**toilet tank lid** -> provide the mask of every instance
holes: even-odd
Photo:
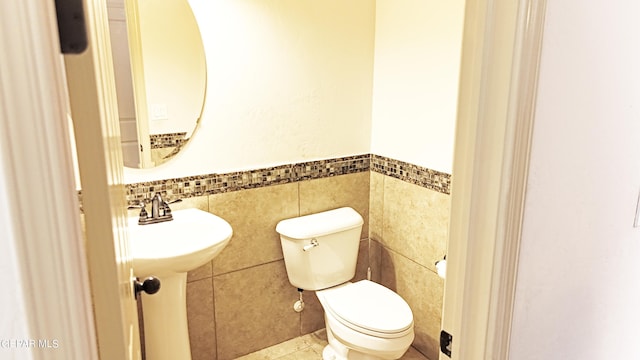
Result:
[[[345,207],[336,209],[289,219],[283,220],[278,223],[275,230],[282,235],[294,239],[307,239],[321,236],[362,226],[364,222],[362,216],[352,208],[348,207]]]

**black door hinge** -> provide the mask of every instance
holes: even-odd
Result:
[[[452,335],[443,330],[442,330],[440,334],[440,351],[449,357],[451,357]]]
[[[84,52],[88,45],[85,20],[82,0],[55,0],[58,28],[61,50],[62,54],[78,54]]]

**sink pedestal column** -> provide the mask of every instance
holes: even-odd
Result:
[[[154,295],[142,294],[142,303],[144,323],[144,336],[146,360],[191,360],[191,356],[188,329],[186,305],[186,272],[169,276],[158,276],[161,282],[160,290]]]

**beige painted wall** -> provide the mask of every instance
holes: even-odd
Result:
[[[150,172],[126,172],[127,183],[268,167],[274,165],[370,153],[370,143],[375,5],[374,0],[332,0],[314,1],[289,0],[271,1],[255,0],[225,1],[191,0],[191,4],[200,27],[205,49],[207,68],[207,93],[202,122],[189,143],[173,161]]]
[[[207,97],[201,127],[176,161],[151,171],[126,171],[127,183],[265,167],[288,163],[368,153],[374,153],[451,174],[464,1],[404,0],[333,0],[317,1],[285,0],[274,2],[255,0],[219,2],[191,0],[203,38],[207,62]],[[202,154],[208,154],[207,160],[202,162]]]
[[[227,248],[212,262],[189,273],[187,291],[189,327],[193,359],[230,359],[324,328],[323,312],[314,292],[304,292],[305,310],[300,314],[293,312],[293,305],[298,297],[297,289],[288,283],[279,237],[275,230],[276,223],[283,219],[350,205],[365,218],[357,270],[356,279],[365,279],[368,265],[372,267],[372,279],[398,292],[410,305],[414,313],[416,336],[414,347],[432,359],[437,358],[437,340],[440,326],[443,280],[436,276],[434,262],[444,256],[449,210],[449,196],[381,174],[369,171],[358,173],[186,199],[172,206],[176,209],[194,207],[215,213],[229,221],[235,232]]]
[[[372,111],[371,153],[393,158],[450,174],[452,170],[454,134],[456,119],[457,98],[464,11],[464,0],[439,1],[433,0],[376,0],[374,72]]]

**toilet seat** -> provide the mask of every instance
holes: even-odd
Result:
[[[325,290],[318,291],[317,295],[323,304],[326,312],[343,325],[361,333],[377,337],[391,339],[405,336],[413,331],[413,314],[407,303],[398,294],[379,284],[366,280],[361,281]]]

